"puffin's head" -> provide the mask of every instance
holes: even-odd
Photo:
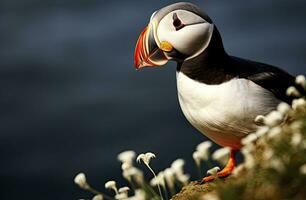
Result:
[[[140,35],[135,48],[134,61],[136,69],[137,69],[147,66],[161,66],[167,63],[168,60],[184,61],[195,57],[203,52],[208,46],[212,37],[214,26],[210,18],[196,6],[190,3],[181,2],[183,3],[176,3],[163,8],[153,13],[148,25]]]

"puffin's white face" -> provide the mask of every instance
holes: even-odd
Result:
[[[160,19],[156,19],[155,12],[152,16],[149,24],[141,34],[137,42],[135,50],[135,65],[136,69],[147,66],[160,66],[166,64],[168,60],[175,59],[175,52],[184,56],[185,60],[190,59],[200,54],[206,49],[210,42],[213,32],[214,25],[208,22],[200,16],[192,12],[182,9],[178,9],[168,13]]]
[[[159,23],[157,30],[157,37],[159,44],[163,42],[167,42],[172,45],[172,47],[182,54],[186,55],[189,59],[196,56],[205,50],[209,43],[213,32],[213,24],[208,23],[204,19],[197,15],[191,12],[183,10],[175,10],[166,15]]]

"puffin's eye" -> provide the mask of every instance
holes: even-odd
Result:
[[[178,17],[176,13],[174,13],[173,16],[173,26],[175,27],[176,31],[177,31],[185,27],[185,26],[182,22]]]

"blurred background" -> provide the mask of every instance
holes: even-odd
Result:
[[[170,62],[165,68],[153,68],[136,71],[133,66],[133,51],[138,36],[154,11],[175,1],[128,1],[88,0],[25,0],[0,0],[0,118],[0,199],[67,199],[90,198],[91,194],[81,191],[72,181],[77,172],[85,172],[91,184],[98,189],[103,190],[105,181],[113,179],[124,185],[116,155],[123,150],[132,149],[139,153],[149,151],[156,153],[157,157],[151,164],[157,170],[167,167],[175,158],[183,158],[187,160],[187,171],[195,176],[195,169],[191,156],[197,144],[206,139],[187,122],[179,108],[176,91],[175,64]],[[198,5],[207,12],[214,21],[222,35],[225,47],[230,54],[279,66],[295,75],[306,73],[306,2],[301,0],[292,1],[278,0],[237,1],[218,0],[191,1]]]

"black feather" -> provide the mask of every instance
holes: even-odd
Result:
[[[230,70],[236,77],[248,79],[273,93],[276,97],[282,101],[286,102],[290,104],[294,97],[287,96],[286,93],[287,88],[291,86],[295,86],[300,92],[300,93],[305,94],[305,92],[300,86],[295,84],[295,77],[294,77],[288,73],[281,69],[267,64],[256,62],[235,57],[230,57],[231,66]]]

